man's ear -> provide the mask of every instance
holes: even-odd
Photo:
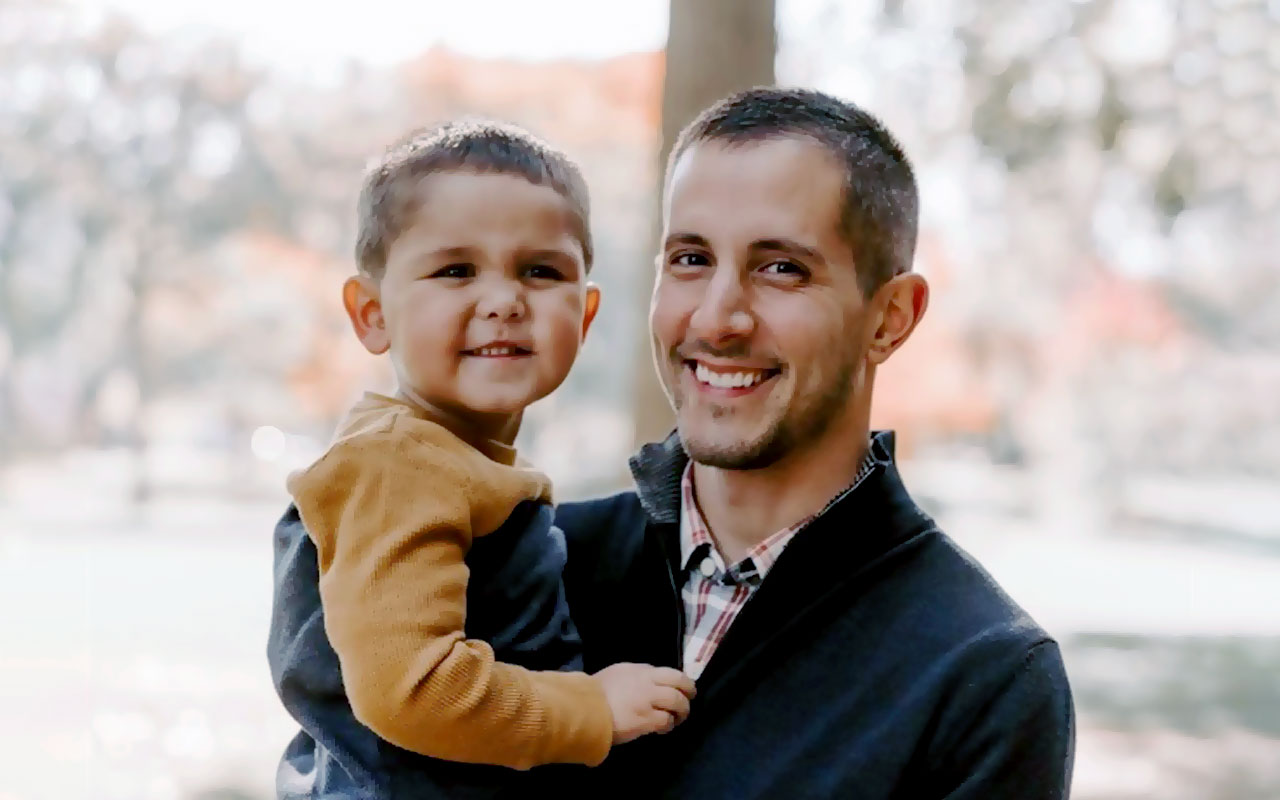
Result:
[[[928,305],[929,287],[924,277],[916,273],[903,273],[890,280],[876,293],[873,306],[881,309],[879,323],[870,343],[867,356],[875,366],[884,363],[907,339],[923,317]]]
[[[598,312],[601,299],[601,292],[598,286],[594,283],[588,282],[586,286],[583,321],[582,324],[582,336],[584,339],[590,327]]]
[[[366,275],[360,274],[348,278],[343,285],[343,304],[358,338],[369,352],[376,355],[384,354],[389,348],[389,337],[386,330],[380,297],[380,288],[378,282]]]

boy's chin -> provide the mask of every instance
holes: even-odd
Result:
[[[504,422],[520,414],[532,401],[529,392],[513,391],[511,387],[487,390],[476,388],[461,392],[447,393],[422,392],[414,390],[406,392],[402,390],[409,398],[463,422],[485,423]]]
[[[526,407],[540,398],[532,393],[490,393],[483,397],[465,398],[461,405],[473,414],[486,417],[509,417],[518,415],[524,411]]]

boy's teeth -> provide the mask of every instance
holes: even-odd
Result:
[[[492,356],[513,355],[516,349],[509,347],[484,347],[477,351],[480,356]]]
[[[701,364],[697,364],[695,368],[695,376],[699,381],[718,388],[743,388],[753,386],[763,381],[765,377],[764,371],[755,370],[730,373],[720,373],[712,370]]]

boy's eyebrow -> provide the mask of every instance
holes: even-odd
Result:
[[[808,260],[825,263],[825,261],[819,252],[805,245],[790,239],[780,238],[756,240],[750,245],[750,249],[795,254]]]
[[[693,233],[676,233],[668,236],[664,244],[664,248],[669,248],[675,245],[686,245],[710,249],[710,245],[707,239],[700,235]]]
[[[477,253],[473,248],[465,246],[449,246],[437,248],[424,247],[409,249],[398,257],[407,262],[416,262],[432,260],[449,260],[456,259],[460,261],[474,261]]]
[[[475,251],[473,248],[465,246],[453,246],[429,250],[425,250],[414,255],[419,258],[464,259],[470,259],[474,257]]]
[[[557,260],[565,260],[576,261],[572,253],[566,250],[558,248],[539,248],[535,249],[522,250],[521,254],[524,258],[534,260],[540,259]]]

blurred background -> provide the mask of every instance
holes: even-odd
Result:
[[[581,161],[591,184],[604,312],[568,385],[530,412],[520,443],[569,499],[622,487],[633,443],[663,434],[670,418],[654,384],[644,331],[663,143],[700,108],[727,91],[776,80],[835,92],[881,116],[913,156],[924,197],[917,268],[931,280],[934,300],[922,328],[881,374],[875,424],[899,429],[904,475],[921,501],[1063,644],[1080,716],[1074,797],[1251,800],[1280,798],[1280,2],[1276,0],[775,0],[544,0],[534,3],[363,0],[329,8],[285,0],[0,0],[0,762],[0,800],[264,800],[292,725],[273,696],[265,661],[272,525],[285,505],[284,475],[320,451],[338,414],[365,388],[388,388],[388,372],[356,344],[339,306],[339,283],[351,270],[355,195],[364,161],[408,128],[470,113],[523,123]]]

